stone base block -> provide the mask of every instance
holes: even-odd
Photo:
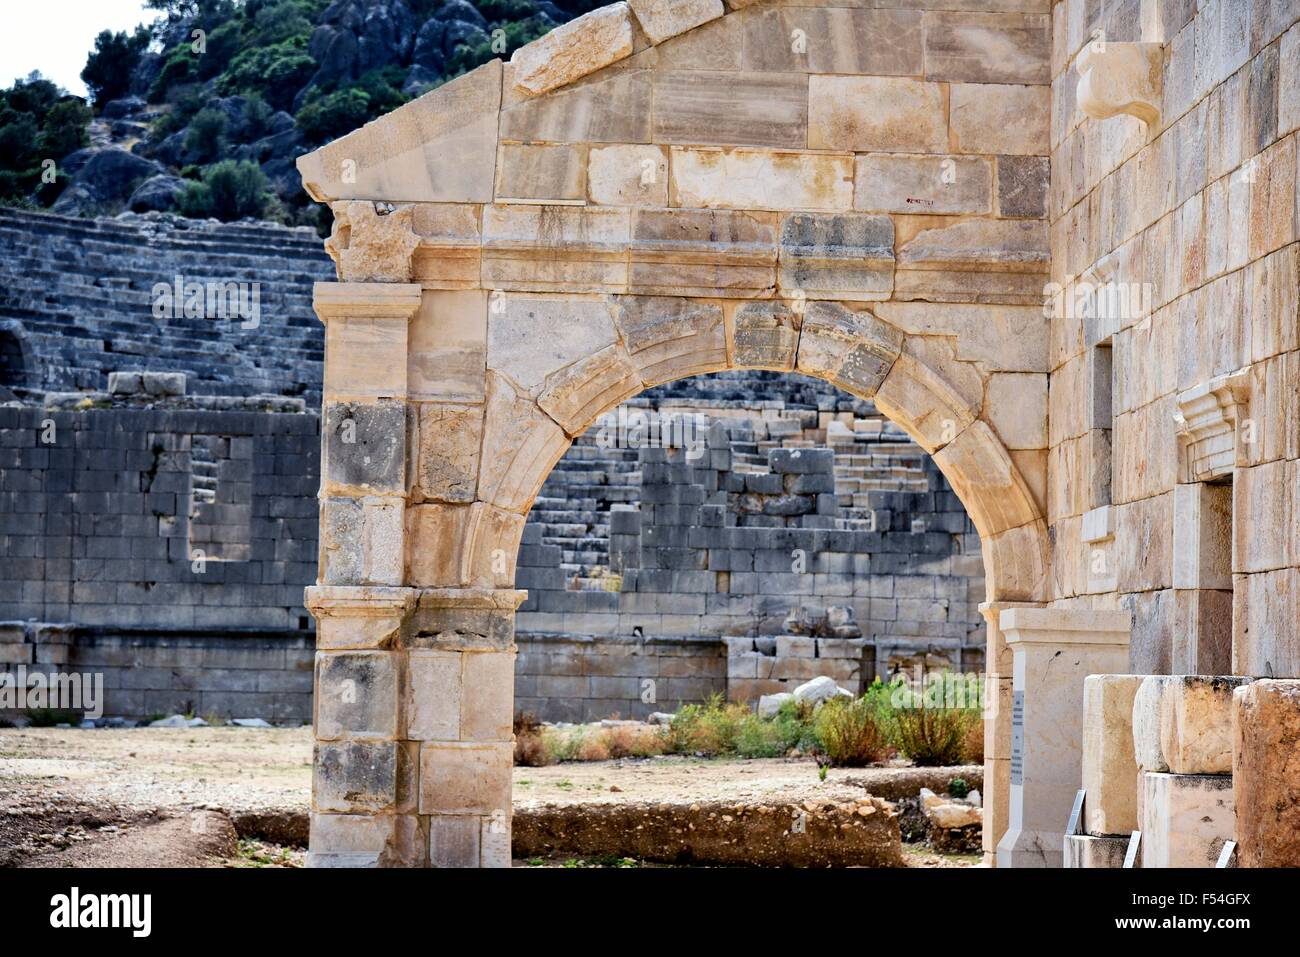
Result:
[[[1137,766],[1134,758],[1132,725],[1133,701],[1144,679],[1141,675],[1092,675],[1084,681],[1082,781],[1087,793],[1085,803],[1085,829],[1092,834],[1112,835],[1129,833],[1138,827],[1136,782]],[[1067,835],[1067,858],[1070,840]]]
[[[1235,821],[1232,777],[1225,775],[1184,775],[1146,771],[1142,778],[1144,788],[1141,850],[1143,868],[1171,868],[1175,867],[1214,868],[1225,841],[1234,839]]]
[[[1063,868],[1122,868],[1129,840],[1126,836],[1066,835],[1064,839],[1063,856]]]
[[[1234,677],[1180,675],[1170,677],[1166,683],[1161,708],[1161,751],[1170,771],[1177,774],[1230,774],[1232,770],[1232,745],[1231,736],[1233,691],[1250,679]]]
[[[1300,867],[1300,754],[1295,743],[1300,740],[1300,680],[1279,680],[1265,679],[1236,689],[1233,702],[1233,788],[1236,811],[1237,865],[1243,867]]]

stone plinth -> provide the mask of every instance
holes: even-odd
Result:
[[[1279,680],[1265,679],[1235,690],[1233,697],[1233,794],[1236,811],[1237,864],[1243,867],[1300,867],[1300,755],[1295,744],[1300,738],[1300,680]]]
[[[1127,835],[1138,826],[1136,782],[1137,765],[1134,757],[1132,727],[1133,698],[1144,679],[1141,675],[1091,675],[1084,680],[1082,780],[1085,791],[1085,830],[1093,835]]]
[[[1129,840],[1129,836],[1099,836],[1083,834],[1084,835],[1066,835],[1064,839],[1064,851],[1063,868],[1122,868]]]
[[[1127,666],[1131,619],[1127,612],[1015,608],[1002,612],[999,623],[1014,656],[1013,681],[1012,749],[1008,830],[998,844],[997,866],[1061,866],[1064,831],[1082,774],[1083,680],[1090,674],[1116,673]]]
[[[1188,775],[1145,771],[1143,778],[1142,843],[1142,868],[1214,867],[1225,842],[1233,839],[1235,822],[1232,777],[1227,775]]]

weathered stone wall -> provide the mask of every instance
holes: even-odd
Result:
[[[311,307],[311,283],[332,278],[334,272],[315,231],[262,224],[222,224],[155,215],[89,220],[0,207],[0,342],[14,342],[21,355],[21,364],[0,363],[6,378],[0,386],[16,389],[70,391],[103,389],[107,373],[121,370],[186,372],[191,393],[233,396],[260,394],[303,396],[312,408],[319,406],[323,359],[323,333]],[[207,309],[206,283],[255,283],[257,311],[221,317]],[[178,276],[185,283],[204,283],[204,314],[186,314],[183,300],[175,313],[156,315],[154,286],[161,283],[173,288]],[[253,287],[247,286],[245,303],[253,305]]]
[[[1131,668],[1135,673],[1300,675],[1296,622],[1300,620],[1300,404],[1296,150],[1300,113],[1300,4],[1290,2],[1150,3],[1102,4],[1073,0],[1054,4],[1051,223],[1053,302],[1048,517],[1054,532],[1051,595],[1058,602],[1132,610]],[[1120,296],[1088,297],[1086,292],[1109,284]]]

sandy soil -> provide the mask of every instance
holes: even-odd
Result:
[[[122,832],[157,836],[162,857],[177,863],[232,860],[229,836],[194,835],[192,821],[194,809],[222,810],[237,820],[240,815],[303,820],[310,802],[311,729],[255,729],[212,727],[189,729],[0,729],[0,866],[28,863],[58,864],[51,854],[73,864],[80,846],[102,847],[104,852],[135,859],[122,840]],[[756,800],[762,797],[848,799],[869,791],[886,794],[908,769],[831,769],[823,782],[812,759],[711,760],[671,756],[649,759],[564,764],[541,768],[515,768],[515,806],[634,801]],[[915,866],[949,866],[971,862],[909,852]]]

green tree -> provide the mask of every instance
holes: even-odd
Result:
[[[187,151],[197,154],[201,162],[208,162],[217,158],[225,143],[225,136],[228,122],[226,114],[219,109],[205,108],[194,115],[190,122],[185,138],[185,144]]]
[[[294,96],[310,79],[317,69],[316,63],[306,51],[306,41],[301,37],[269,46],[247,49],[238,54],[218,80],[218,88],[223,95],[242,93],[257,93],[276,109],[285,109],[292,105]]]
[[[93,114],[89,107],[79,98],[69,97],[55,104],[46,115],[39,139],[39,148],[43,157],[59,159],[76,150],[90,146],[89,127]]]
[[[89,56],[81,77],[90,91],[96,105],[101,106],[105,103],[123,96],[128,92],[131,76],[150,40],[150,31],[142,25],[132,33],[103,31],[96,37],[94,50]]]
[[[312,142],[320,142],[346,134],[362,125],[370,115],[370,96],[356,87],[333,92],[306,104],[298,112],[295,118],[298,128],[305,138]]]

